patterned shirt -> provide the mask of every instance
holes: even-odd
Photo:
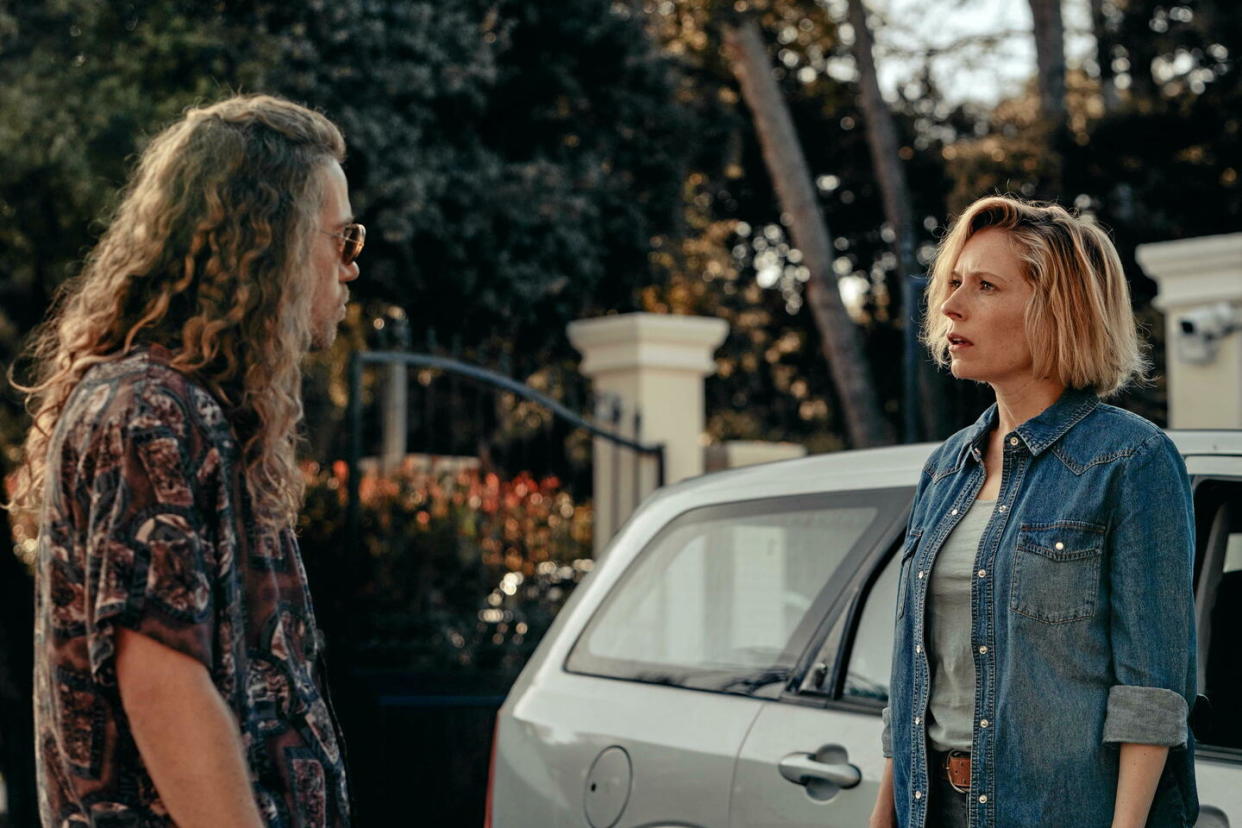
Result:
[[[71,395],[50,441],[37,567],[35,712],[41,816],[44,826],[169,826],[173,823],[142,762],[120,702],[115,671],[116,628],[131,629],[201,662],[239,724],[257,804],[268,826],[348,826],[349,812],[342,744],[326,692],[319,655],[322,647],[296,539],[291,529],[273,533],[258,529],[241,472],[239,442],[220,404],[200,384],[168,367],[169,352],[155,345],[90,369]]]

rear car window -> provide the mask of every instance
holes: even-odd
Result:
[[[686,512],[666,526],[638,555],[579,637],[565,665],[569,671],[637,681],[744,694],[783,681],[797,662],[832,596],[890,523],[894,505],[885,492],[793,496],[711,506]]]

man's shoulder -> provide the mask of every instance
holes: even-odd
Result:
[[[200,434],[209,440],[226,438],[229,428],[223,407],[201,382],[172,368],[164,354],[141,348],[119,358],[98,364],[87,371],[68,401],[63,417],[77,429],[96,434],[103,430],[118,430],[131,435],[161,432],[168,436],[184,439]]]

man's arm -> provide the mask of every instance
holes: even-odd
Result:
[[[202,663],[132,630],[117,628],[116,675],[122,703],[141,757],[165,805],[180,828],[231,826],[242,828],[264,828],[252,791],[243,746],[237,724]]]

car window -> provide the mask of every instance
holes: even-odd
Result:
[[[1200,574],[1200,587],[1198,620],[1200,647],[1199,692],[1207,696],[1210,703],[1210,714],[1195,717],[1195,733],[1201,745],[1242,750],[1242,662],[1237,645],[1237,630],[1242,629],[1242,485],[1217,485],[1212,487],[1211,497],[1198,499],[1200,507],[1211,503],[1210,526],[1204,541],[1203,570]]]
[[[881,498],[851,493],[780,498],[710,507],[686,512],[652,540],[595,614],[575,645],[566,664],[569,671],[728,692],[754,692],[761,687],[782,685],[820,620],[821,601],[836,572],[879,540],[879,527],[888,525],[889,502]]]
[[[864,567],[857,571],[853,591],[859,598],[839,607],[800,686],[800,693],[816,696],[834,696],[838,691],[843,700],[873,706],[878,710],[887,703],[891,668],[896,592],[901,560],[894,547],[877,575],[872,576]],[[898,527],[893,527],[889,544],[902,537]],[[852,642],[846,635],[852,622],[854,626]]]
[[[893,555],[867,595],[850,653],[842,689],[842,698],[858,701],[872,701],[883,706],[888,701],[894,634],[894,620],[897,584],[900,570],[900,555]]]

